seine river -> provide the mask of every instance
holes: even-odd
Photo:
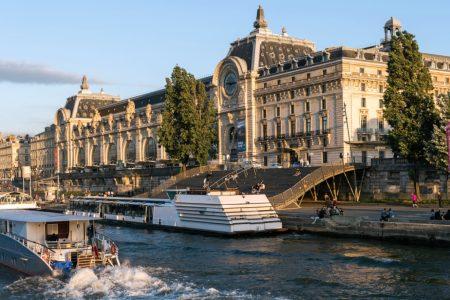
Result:
[[[108,268],[96,270],[79,270],[67,278],[22,278],[12,271],[0,267],[0,298],[31,299],[75,299],[80,298],[109,299],[113,298],[154,299],[254,299],[373,298],[418,298],[448,299],[450,295],[450,249],[400,245],[352,239],[339,239],[297,234],[290,234],[268,237],[234,239],[120,227],[104,227],[100,229],[118,242],[123,265],[118,268]]]

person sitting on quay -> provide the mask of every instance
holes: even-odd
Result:
[[[431,209],[430,214],[430,220],[435,220],[435,213],[434,209]]]
[[[330,216],[341,215],[343,215],[343,210],[339,208],[335,205],[330,209]]]
[[[443,217],[439,208],[435,213],[435,218],[433,219],[438,220],[443,220]]]
[[[390,218],[390,214],[386,208],[384,208],[381,213],[380,220],[380,221],[387,222],[388,222]]]
[[[388,220],[392,219],[393,217],[394,219],[394,212],[391,207],[390,209],[389,207],[388,212]]]
[[[327,218],[325,217],[329,217],[329,214],[328,209],[330,208],[322,207],[321,209],[317,209],[316,212],[316,216],[311,217],[313,220],[312,224],[315,224],[317,220]]]
[[[443,218],[445,220],[450,220],[450,209],[448,210],[447,211],[444,215]]]

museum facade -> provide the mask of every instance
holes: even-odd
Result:
[[[384,38],[381,44],[363,48],[331,47],[318,51],[313,42],[289,36],[284,27],[278,35],[270,30],[262,8],[259,7],[252,31],[245,37],[232,42],[228,54],[216,65],[212,76],[201,79],[206,86],[210,99],[215,101],[218,114],[218,161],[222,163],[252,160],[267,166],[290,166],[296,163],[319,165],[326,163],[355,161],[369,163],[371,158],[390,157],[392,153],[385,143],[388,126],[383,117],[383,94],[386,88],[387,66],[390,39],[396,32],[402,30],[400,22],[392,17],[384,26]],[[158,143],[157,130],[161,123],[164,104],[164,89],[122,100],[116,96],[91,91],[86,77],[84,76],[80,91],[67,99],[65,106],[57,111],[53,126],[48,128],[41,139],[33,138],[31,149],[41,149],[39,153],[32,153],[32,158],[44,160],[41,156],[48,155],[45,161],[53,160],[54,173],[66,173],[87,167],[112,166],[134,167],[138,165],[154,164],[169,159],[162,146]],[[450,56],[423,54],[423,59],[431,74],[436,96],[450,92]],[[51,152],[32,145],[49,137],[53,140]]]

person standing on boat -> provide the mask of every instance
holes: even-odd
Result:
[[[92,223],[88,226],[87,230],[87,234],[89,242],[92,242],[92,240],[94,236],[94,227]]]

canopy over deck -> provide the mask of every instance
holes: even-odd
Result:
[[[40,223],[58,222],[71,221],[88,221],[97,219],[97,218],[86,216],[68,215],[50,212],[33,210],[6,210],[4,211],[0,211],[0,220],[6,220],[19,222]]]

